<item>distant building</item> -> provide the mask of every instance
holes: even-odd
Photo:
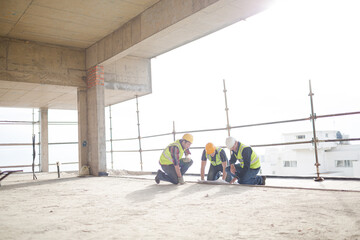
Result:
[[[265,151],[265,155],[261,158],[262,164],[262,173],[264,174],[286,176],[305,176],[309,175],[314,176],[316,173],[315,161],[316,162],[314,147],[312,143],[303,144],[287,145],[275,148],[269,148]],[[326,176],[335,176],[360,177],[360,144],[353,145],[346,141],[337,141],[335,142],[322,142],[318,143],[318,160],[320,164],[319,170],[321,175]],[[283,134],[284,142],[288,142],[311,141],[313,137],[313,132],[299,132],[297,133],[293,133]],[[317,131],[317,137],[319,140],[336,139],[345,139],[349,136],[344,136],[338,131]]]

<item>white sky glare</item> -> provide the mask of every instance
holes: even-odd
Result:
[[[181,130],[226,127],[226,122],[222,79],[226,79],[231,126],[306,117],[310,116],[309,79],[311,79],[314,96],[315,111],[318,115],[354,111],[358,111],[359,96],[360,62],[360,14],[360,1],[337,1],[333,0],[297,1],[279,1],[268,10],[264,12],[158,57],[152,60],[153,82],[153,94],[144,98],[160,97],[159,104],[161,111],[166,110]],[[182,110],[175,108],[173,112],[165,103],[180,103]],[[360,134],[358,129],[342,128],[349,134]],[[330,124],[318,127],[326,129],[337,127],[332,119]],[[309,130],[298,127],[290,130],[295,131]],[[259,135],[257,139],[265,138]]]

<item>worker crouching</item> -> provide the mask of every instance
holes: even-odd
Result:
[[[227,174],[225,170],[228,164],[228,159],[225,152],[222,148],[218,147],[214,147],[216,146],[214,144],[210,142],[211,143],[207,143],[203,152],[201,160],[202,160],[201,165],[201,169],[200,173],[201,177],[201,180],[204,180],[206,163],[208,159],[209,160],[211,164],[207,175],[207,180],[210,181],[214,181],[219,179],[222,172],[222,180],[228,182],[232,181],[231,180],[231,175]]]
[[[230,166],[226,168],[226,172],[235,178],[233,178],[230,183],[234,183],[237,180],[239,184],[258,185],[265,185],[266,176],[257,176],[260,169],[260,160],[256,153],[252,149],[252,148],[243,144],[232,137],[228,137],[226,140],[226,144],[227,148],[231,150]],[[235,164],[237,160],[240,163]]]
[[[183,176],[189,168],[193,163],[190,157],[191,154],[189,150],[190,147],[193,142],[193,136],[190,134],[184,134],[182,138],[167,146],[161,154],[159,163],[163,171],[159,170],[158,171],[154,181],[159,184],[161,180],[164,181],[170,182],[174,184],[184,184],[185,182]],[[185,158],[182,158],[184,154],[185,154]]]

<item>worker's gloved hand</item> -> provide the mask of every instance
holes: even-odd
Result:
[[[230,181],[230,184],[234,184],[238,179],[236,177],[234,178]]]
[[[191,156],[189,155],[185,156],[187,157],[180,159],[184,162],[186,162],[186,163],[191,161]]]
[[[182,185],[182,184],[186,183],[185,182],[183,178],[183,176],[179,177],[178,178],[178,183]]]

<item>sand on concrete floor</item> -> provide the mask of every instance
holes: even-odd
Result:
[[[60,179],[49,179],[42,181],[25,181],[2,182],[0,189],[0,239],[322,239],[360,239],[360,192],[324,191],[297,189],[285,189],[261,187],[250,187],[238,185],[213,185],[190,183],[183,185],[175,185],[164,183],[157,185],[152,179],[136,179],[117,177],[77,177],[70,176]]]

